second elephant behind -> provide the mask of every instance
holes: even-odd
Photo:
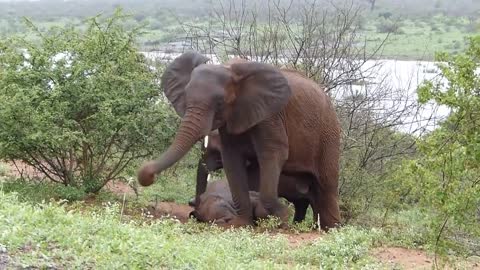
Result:
[[[211,132],[208,136],[204,138],[204,143],[202,146],[202,156],[199,160],[197,169],[196,186],[196,196],[189,203],[190,206],[197,207],[202,203],[201,208],[205,209],[206,205],[210,205],[211,202],[205,203],[205,200],[201,200],[202,194],[206,193],[209,194],[215,193],[221,188],[225,188],[220,184],[215,184],[209,191],[206,184],[210,187],[208,183],[209,174],[219,170],[223,168],[221,153],[221,146],[220,137],[217,130]],[[279,181],[278,191],[279,197],[283,197],[293,204],[295,209],[293,222],[300,222],[304,220],[308,206],[314,201],[314,195],[311,191],[311,186],[314,180],[307,175],[303,175],[299,174],[294,176],[292,175],[281,174]],[[258,166],[256,160],[247,160],[246,166],[249,172],[248,185],[250,191],[259,191]],[[207,218],[206,221],[212,221]],[[216,207],[211,208],[216,210]],[[213,215],[206,215],[210,217]],[[229,190],[227,185],[228,192]]]

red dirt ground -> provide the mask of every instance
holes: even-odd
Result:
[[[24,177],[28,179],[44,179],[44,174],[32,167],[24,163],[18,161],[14,164],[9,162],[5,163],[9,168],[7,175],[14,177]],[[133,188],[123,182],[119,181],[111,181],[104,187],[108,190],[112,191],[113,193],[120,194],[135,195]]]
[[[107,184],[104,188],[116,194],[118,194],[122,195],[126,193],[126,195],[135,195],[135,192],[132,187],[123,182],[119,181],[112,181],[108,183]]]
[[[193,211],[193,208],[187,205],[178,204],[173,202],[160,202],[156,203],[152,203],[148,208],[148,210],[153,217],[156,218],[167,216],[173,217],[177,219],[181,222],[184,223],[188,221],[190,212]]]
[[[434,263],[434,257],[427,255],[424,251],[408,249],[399,247],[381,247],[373,250],[372,255],[380,261],[389,266],[393,269],[395,266],[399,266],[403,269],[433,269]],[[476,270],[480,269],[480,262],[466,261],[462,267],[458,268],[439,264],[439,269],[469,269]]]
[[[36,178],[41,179],[43,178],[43,174],[34,168],[26,164],[19,161],[18,161],[14,163],[16,164],[10,162],[6,163],[2,163],[9,167],[9,172],[8,170],[7,175],[14,177],[26,177],[31,179],[35,179]]]
[[[411,250],[403,248],[395,247],[382,247],[374,250],[373,255],[381,261],[392,266],[399,265],[405,269],[431,269],[433,264],[433,258],[429,258],[423,251],[415,250]]]
[[[307,244],[311,244],[312,243],[316,240],[322,237],[323,234],[317,231],[313,232],[293,233],[280,233],[280,235],[282,235],[287,238],[291,247],[296,247]]]

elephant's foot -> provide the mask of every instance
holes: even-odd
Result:
[[[279,218],[282,223],[285,224],[288,222],[289,214],[288,207],[281,203],[277,200],[277,202],[268,204],[272,206],[268,207],[266,203],[259,202],[256,206],[254,210],[255,218],[260,219],[267,219],[269,216],[273,216]]]
[[[344,226],[343,225],[342,223],[335,223],[329,226],[328,225],[324,225],[322,224],[319,228],[318,222],[314,222],[313,227],[314,230],[316,230],[320,229],[325,232],[329,232],[329,230],[334,229],[338,229]]]
[[[327,216],[323,216],[323,220],[321,215],[317,213],[314,212],[314,229],[320,229],[326,232],[327,232],[331,229],[344,227],[343,226],[343,225],[339,220],[334,218],[330,218]]]

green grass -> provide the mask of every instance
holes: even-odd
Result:
[[[104,191],[94,196],[89,195],[72,188],[46,182],[36,183],[19,180],[0,180],[0,269],[3,256],[8,256],[10,267],[34,267],[43,268],[54,267],[71,269],[80,268],[111,269],[221,269],[246,268],[261,269],[339,269],[386,269],[384,265],[372,258],[372,248],[379,246],[393,246],[432,251],[432,247],[427,245],[429,212],[413,207],[389,211],[387,216],[382,209],[372,209],[352,221],[350,225],[322,236],[314,241],[292,246],[284,235],[279,234],[276,220],[263,220],[256,229],[222,230],[212,226],[191,221],[185,225],[170,219],[155,220],[141,213],[151,201],[173,201],[184,204],[194,195],[194,188],[196,156],[192,152],[176,168],[172,168],[160,176],[155,184],[146,188],[139,188],[139,196],[130,195],[125,202],[122,195]],[[312,228],[312,215],[310,207],[305,222],[300,224],[290,224],[290,229],[284,232],[291,234],[302,232],[317,233]],[[454,258],[456,264],[464,262],[463,255],[454,253],[463,257]],[[7,255],[1,254],[3,246],[8,250]]]
[[[475,34],[474,32],[466,32],[467,23],[464,18],[448,18],[440,16],[435,16],[426,22],[418,20],[405,20],[399,22],[401,26],[399,33],[390,35],[385,46],[381,52],[381,57],[386,58],[412,59],[429,60],[433,59],[435,52],[444,51],[444,52],[455,53],[462,51],[466,46],[466,38]],[[367,25],[364,35],[369,42],[367,44],[369,50],[373,50],[380,42],[384,40],[387,34],[378,33],[376,26],[380,21],[371,19]]]
[[[188,168],[193,164],[187,156],[177,170],[173,169],[162,175],[154,185],[139,190],[139,196],[129,196],[125,202],[125,210],[122,215],[123,195],[102,191],[94,197],[83,193],[75,197],[74,189],[46,183],[31,183],[24,181],[0,181],[0,247],[6,247],[10,266],[15,267],[36,267],[40,268],[55,267],[71,269],[80,268],[111,269],[182,269],[186,268],[207,269],[241,268],[266,269],[339,269],[384,269],[385,266],[371,257],[372,249],[378,246],[397,246],[414,249],[432,249],[426,244],[428,214],[417,208],[399,209],[386,215],[379,209],[370,211],[356,219],[350,225],[322,236],[317,240],[292,246],[284,236],[278,234],[277,224],[275,220],[262,221],[257,229],[222,230],[212,226],[191,221],[185,225],[169,219],[155,220],[141,214],[145,206],[152,201],[173,201],[184,203],[194,195],[194,168]],[[311,214],[309,211],[306,222],[290,226],[287,233],[312,232],[311,223]],[[462,263],[462,258],[455,258],[455,264]],[[72,197],[69,202],[65,202],[68,196]]]
[[[0,163],[0,181],[4,178],[6,178],[9,170],[9,167],[5,164],[1,162]]]
[[[18,197],[20,201],[34,202],[38,203],[44,201],[48,201],[49,199],[60,200],[65,200],[72,201],[81,200],[85,198],[87,194],[76,188],[72,187],[67,187],[62,185],[45,182],[39,183],[31,182],[24,180],[19,179],[15,180],[9,180],[2,183],[0,180],[0,184],[2,187],[4,192],[14,192],[18,193]]]
[[[428,233],[428,221],[430,217],[427,211],[423,211],[417,207],[412,206],[406,209],[390,210],[386,215],[384,209],[373,209],[368,212],[361,215],[351,222],[357,226],[382,228],[382,230],[385,234],[385,244],[412,249],[424,249],[427,242],[426,236]]]
[[[347,227],[331,233],[312,243],[296,247],[290,246],[286,238],[265,233],[256,233],[249,229],[223,230],[214,227],[192,223],[183,225],[171,220],[159,220],[151,222],[144,219],[131,220],[127,222],[121,221],[119,204],[110,204],[99,210],[85,211],[81,214],[55,202],[36,204],[21,202],[16,194],[0,191],[0,243],[6,248],[10,266],[15,267],[34,267],[45,268],[49,266],[62,267],[69,269],[79,268],[112,269],[282,269],[331,269],[344,268],[357,269],[366,267],[373,269],[382,267],[369,256],[369,250],[380,236],[378,231]]]

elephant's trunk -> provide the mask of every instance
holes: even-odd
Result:
[[[143,166],[138,173],[138,180],[141,185],[146,186],[153,184],[155,175],[170,167],[182,158],[193,146],[198,140],[209,133],[212,127],[213,113],[197,108],[190,109],[187,109],[186,113],[175,136],[173,143],[169,147],[158,160],[151,161]]]

